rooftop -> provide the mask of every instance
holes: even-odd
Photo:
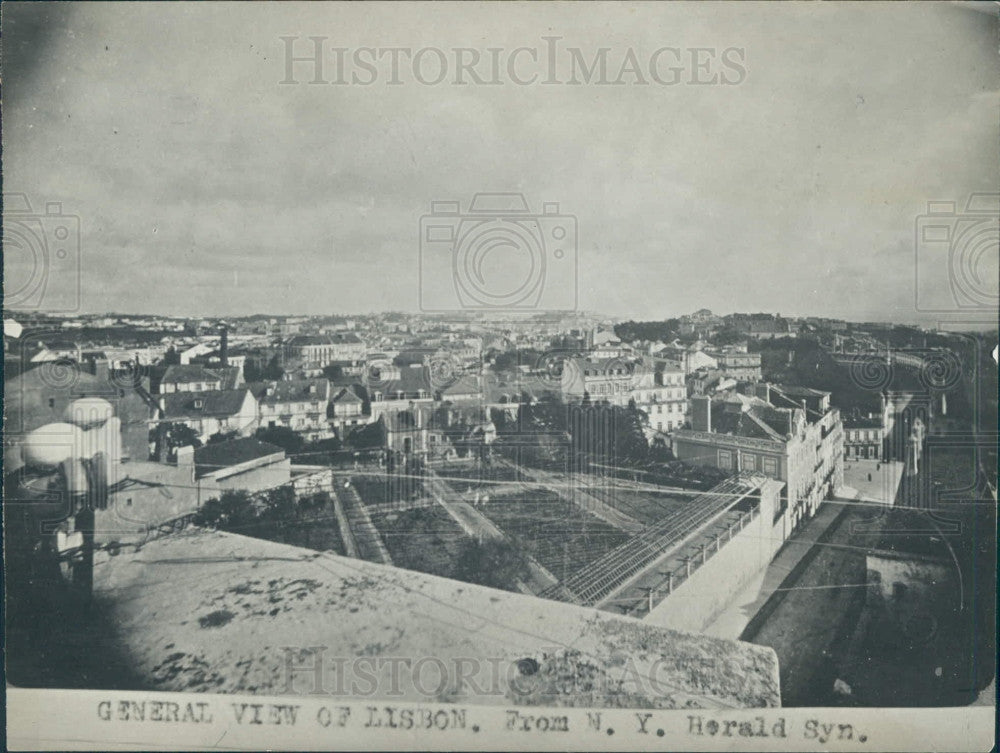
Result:
[[[403,670],[392,679],[378,676],[369,698],[392,697],[399,702],[654,708],[731,708],[779,706],[777,659],[771,648],[652,627],[635,619],[366,562],[226,533],[192,529],[150,541],[139,550],[99,559],[95,565],[95,595],[108,614],[109,634],[88,641],[92,651],[110,647],[128,656],[131,670],[143,689],[235,693],[288,693],[288,662],[306,667],[342,659],[345,675],[353,674],[351,657],[433,657],[449,668],[462,659],[482,673],[472,682],[437,684],[429,672],[416,679]],[[314,672],[298,672],[292,678],[292,694],[316,692]],[[350,686],[368,664],[352,677],[321,677],[326,689]],[[323,656],[312,655],[307,647],[329,647]]]
[[[271,381],[254,383],[249,387],[257,399],[262,403],[271,403],[319,400],[325,402],[329,399],[330,389],[329,381],[323,377],[316,379]]]
[[[222,442],[212,443],[196,449],[194,455],[198,476],[204,476],[219,469],[238,465],[254,460],[277,454],[284,456],[284,450],[276,445],[250,438],[242,438]]]
[[[202,366],[193,364],[173,364],[167,368],[160,382],[163,383],[217,382],[223,380],[223,376],[213,370],[210,370]]]
[[[245,389],[217,390],[194,392],[178,392],[162,395],[164,418],[170,418],[209,416],[232,416],[239,412],[249,390]]]

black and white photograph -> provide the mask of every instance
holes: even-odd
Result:
[[[6,2],[2,3],[3,529],[7,746],[13,750],[406,750],[987,751],[995,748],[1000,151],[1000,3],[994,2]]]

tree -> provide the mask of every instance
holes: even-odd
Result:
[[[335,437],[305,443],[301,449],[301,453],[304,457],[305,461],[311,464],[335,466],[342,453],[342,443]]]
[[[242,490],[226,490],[217,498],[209,499],[200,509],[195,516],[195,520],[198,525],[217,527],[224,530],[235,531],[251,526],[257,520],[253,502],[249,494]]]
[[[293,520],[297,513],[297,501],[294,489],[290,486],[284,485],[266,491],[262,496],[263,509],[261,517],[269,518],[281,524]]]
[[[742,342],[747,339],[745,335],[732,328],[723,328],[718,331],[710,338],[713,344],[718,345],[729,345]]]
[[[160,441],[165,443],[168,459],[173,459],[176,455],[177,448],[187,446],[198,448],[203,444],[198,433],[186,424],[171,422],[170,423],[160,424],[156,430],[151,432],[151,441],[157,442],[158,450],[161,446]]]
[[[526,579],[530,573],[527,560],[513,545],[501,539],[487,539],[483,541],[467,540],[460,551],[454,565],[452,577],[465,582],[507,590],[515,590],[517,581]]]
[[[261,441],[267,442],[282,448],[289,456],[297,454],[301,451],[305,442],[301,436],[288,427],[262,427],[255,432],[255,438]]]
[[[343,368],[339,365],[335,364],[329,364],[323,368],[323,375],[332,382],[338,382],[344,378]]]

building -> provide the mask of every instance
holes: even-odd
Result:
[[[331,395],[330,383],[326,378],[315,379],[274,381],[254,383],[251,387],[258,404],[260,426],[266,428],[285,427],[303,435],[308,440],[322,439],[332,437],[332,430],[327,419],[327,410]]]
[[[331,427],[342,440],[355,427],[369,423],[371,417],[364,413],[364,399],[358,394],[358,390],[351,385],[340,389],[330,401],[330,410],[332,414],[329,421]]]
[[[666,360],[646,359],[652,363],[650,368],[637,371],[637,376],[631,393],[636,407],[647,415],[650,429],[658,433],[672,432],[683,427],[687,417],[687,391],[684,372]]]
[[[66,361],[79,362],[81,358],[81,347],[76,343],[71,341],[53,340],[46,340],[36,342],[37,350],[30,357],[30,363],[41,363],[55,361]]]
[[[214,491],[241,490],[253,493],[291,483],[291,462],[283,449],[272,444],[251,438],[241,438],[212,444],[197,448],[182,448],[177,455],[177,467],[193,466],[196,478],[202,489],[202,498],[206,499],[217,495]]]
[[[158,390],[160,394],[167,394],[179,392],[200,392],[224,389],[226,377],[217,371],[208,369],[200,365],[183,364],[168,366],[160,379]]]
[[[217,390],[196,392],[182,391],[160,395],[158,417],[159,422],[183,423],[195,431],[204,443],[214,434],[228,434],[235,433],[241,436],[247,436],[253,433],[259,425],[257,400],[247,387],[233,390]]]
[[[561,391],[564,400],[569,401],[589,400],[593,402],[604,402],[623,407],[627,406],[632,397],[632,390],[635,383],[637,363],[616,358],[593,360],[586,358],[567,358],[563,363],[561,379]]]
[[[407,456],[419,456],[429,462],[448,460],[467,456],[477,448],[486,447],[496,439],[497,431],[489,417],[487,409],[481,405],[458,405],[446,402],[435,406],[424,404],[382,415],[378,421],[384,432],[384,446],[390,453]]]
[[[435,394],[436,399],[440,400],[458,402],[483,402],[484,396],[481,376],[473,375],[465,375],[457,378],[441,387]]]
[[[214,350],[214,346],[208,342],[200,342],[179,352],[178,357],[181,365],[190,365],[194,360],[207,354]]]
[[[866,459],[883,460],[887,432],[882,417],[873,414],[863,415],[854,413],[843,416],[843,422],[845,439],[844,444],[844,455],[846,459]]]
[[[683,335],[695,335],[699,337],[708,337],[722,325],[722,318],[714,314],[711,310],[703,308],[690,315],[685,315],[679,318],[679,332]]]
[[[435,386],[432,382],[430,371],[426,366],[419,364],[404,367],[400,367],[385,362],[377,367],[370,365],[365,375],[365,380],[373,419],[377,419],[383,413],[407,409],[413,404],[433,404],[435,397]]]
[[[359,364],[365,361],[366,345],[356,334],[349,332],[322,335],[298,335],[291,338],[286,345],[287,356],[309,363],[318,363],[321,368],[334,363]]]
[[[646,624],[654,624],[678,630],[704,631],[767,567],[781,543],[779,516],[781,483],[758,473],[744,473],[724,481],[697,496],[663,497],[663,511],[642,532],[572,573],[568,578],[542,593],[543,597],[585,605],[640,618]]]
[[[733,314],[725,318],[727,326],[752,339],[769,339],[793,336],[795,335],[790,321],[779,316],[767,313],[756,313],[754,314]]]
[[[779,512],[786,520],[785,537],[800,523],[813,516],[823,500],[843,484],[844,432],[839,410],[830,406],[829,393],[798,387],[784,387],[763,383],[755,385],[752,395],[734,393],[721,397],[698,396],[691,399],[690,428],[675,432],[673,440],[674,453],[679,460],[697,464],[710,465],[735,472],[760,472],[769,477],[786,482],[783,497],[785,504]]]
[[[744,349],[728,348],[712,352],[711,356],[715,358],[718,368],[724,376],[739,382],[758,382],[762,380],[761,354],[748,352]]]
[[[723,372],[718,369],[700,369],[689,374],[686,379],[688,396],[709,395],[717,391],[723,378]]]
[[[690,374],[701,369],[716,369],[718,365],[717,361],[713,356],[701,349],[701,345],[695,344],[688,347],[684,347],[677,344],[673,344],[660,349],[657,354],[658,357],[672,362],[686,374]]]

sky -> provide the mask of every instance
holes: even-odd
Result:
[[[1000,67],[996,16],[961,3],[605,4],[302,4],[10,3],[3,8],[5,259],[7,307],[206,316],[260,313],[315,314],[468,306],[452,282],[450,244],[427,243],[426,223],[452,227],[457,238],[487,222],[478,250],[487,292],[499,296],[531,278],[526,305],[579,308],[619,317],[660,319],[707,307],[719,313],[746,311],[927,323],[948,319],[995,319],[995,217],[963,214],[970,193],[1000,191]],[[534,214],[557,202],[556,216],[519,224],[523,245],[483,242],[504,220],[423,219],[435,201],[458,201],[464,213],[476,192],[522,193]],[[938,224],[972,229],[976,300],[956,295],[947,242],[922,246],[916,230],[931,201],[956,201],[957,211]],[[352,57],[368,48],[428,49],[416,74],[405,57],[396,78],[382,56],[372,75]],[[286,63],[289,41],[295,57],[312,52],[310,37],[322,37],[323,83],[313,85],[313,63]],[[455,47],[480,56],[479,79],[456,85]],[[603,85],[576,69],[571,47],[588,66],[606,48],[609,72]],[[346,49],[348,84],[338,85],[335,47]],[[557,47],[555,84],[545,85],[548,44]],[[435,86],[437,50],[443,51],[447,78]],[[552,239],[555,224],[570,231],[557,250]],[[640,73],[618,74],[631,54]],[[495,77],[489,74],[490,54],[502,62]],[[43,236],[49,253],[43,257],[32,237]]]

